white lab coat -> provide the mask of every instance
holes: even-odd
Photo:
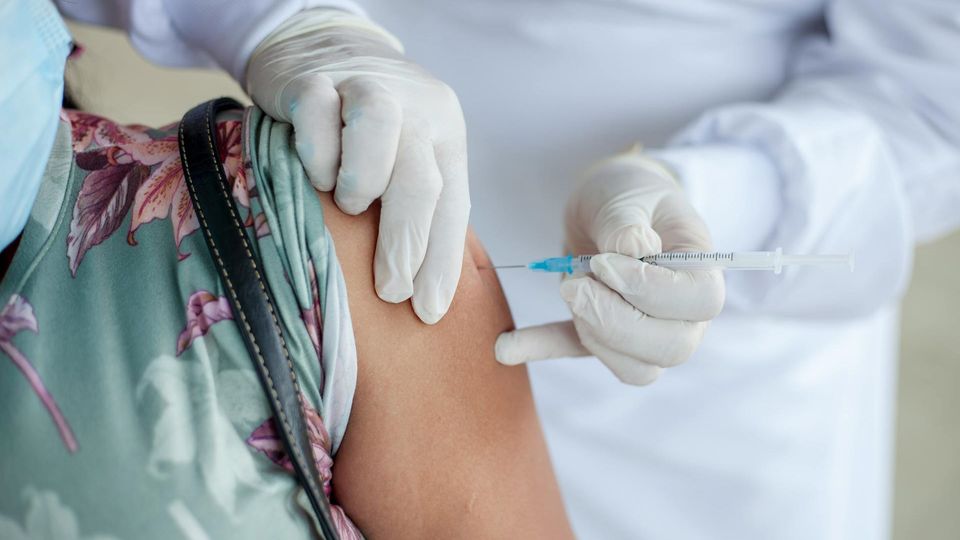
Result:
[[[534,391],[571,519],[581,538],[879,539],[889,535],[897,333],[897,302],[909,277],[913,245],[960,226],[960,5],[954,0],[872,2],[868,0],[565,0],[363,0],[366,13],[399,36],[411,57],[453,86],[461,98],[469,129],[474,226],[498,263],[516,263],[558,253],[562,244],[562,209],[578,170],[639,140],[675,168],[712,231],[717,249],[744,250],[778,247],[797,253],[856,252],[858,271],[789,269],[782,275],[728,274],[728,302],[695,357],[646,389],[623,386],[596,360],[566,360],[533,365]],[[274,23],[303,7],[302,2],[207,2],[200,16],[187,0],[144,0],[129,2],[62,2],[69,16],[127,27],[142,54],[166,64],[218,63],[239,76],[245,56]],[[501,274],[518,326],[567,318],[554,277],[518,272]],[[227,21],[242,32],[213,32]]]

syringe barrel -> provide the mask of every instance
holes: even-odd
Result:
[[[746,270],[772,270],[776,274],[781,273],[783,262],[783,257],[782,248],[777,248],[777,251],[740,252],[734,252],[730,263],[725,266],[728,268],[736,268]]]
[[[734,252],[702,253],[697,252],[685,253],[666,253],[644,258],[644,261],[676,269],[698,269],[718,267],[727,269],[772,271],[778,275],[786,265],[825,266],[829,265],[846,266],[853,272],[853,255],[784,255],[781,247],[774,251]]]
[[[743,270],[772,270],[779,273],[783,263],[782,250],[775,251],[741,252],[674,252],[664,253],[643,258],[644,262],[679,270],[684,269],[688,270],[718,268],[733,268]]]
[[[571,256],[570,269],[568,273],[585,273],[591,271],[590,262],[592,255],[581,255],[577,256]]]

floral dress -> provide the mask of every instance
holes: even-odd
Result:
[[[177,145],[177,124],[164,127],[125,126],[82,112],[65,110],[41,191],[8,272],[0,286],[0,538],[119,539],[313,538],[317,536],[305,496],[295,483],[260,386],[194,214],[183,176]],[[346,428],[356,383],[356,353],[343,278],[319,203],[293,150],[290,127],[251,109],[218,117],[219,152],[233,189],[233,197],[244,215],[247,234],[263,263],[265,278],[275,298],[304,398],[314,456],[329,495],[333,460]],[[332,512],[342,539],[361,535],[339,506]]]

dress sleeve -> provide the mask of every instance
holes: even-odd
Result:
[[[280,323],[285,327],[284,342],[296,369],[302,391],[310,402],[316,403],[329,437],[329,456],[336,455],[347,428],[353,403],[357,381],[357,352],[344,277],[329,229],[325,225],[324,211],[292,145],[292,125],[275,121],[258,109],[250,108],[244,120],[244,176],[238,183],[247,186],[234,192],[238,208],[250,208],[245,220],[251,227],[247,230],[262,262],[265,279],[274,297]]]
[[[260,41],[285,20],[302,10],[317,7],[329,7],[364,14],[362,8],[352,0],[206,0],[202,2],[191,0],[55,0],[64,17],[83,22],[114,27],[127,32],[133,46],[147,59],[160,65],[175,67],[219,67],[227,71],[238,81],[242,81],[247,60]]]
[[[850,316],[871,311],[899,297],[908,281],[914,243],[946,233],[960,225],[960,62],[960,5],[952,0],[900,0],[879,5],[868,0],[832,0],[825,8],[826,33],[803,42],[784,89],[770,102],[736,104],[710,110],[678,134],[667,148],[652,152],[674,168],[714,234],[717,247],[724,250],[772,249],[781,245],[786,253],[856,253],[856,272],[796,268],[782,276],[728,275],[728,308],[792,316]]]

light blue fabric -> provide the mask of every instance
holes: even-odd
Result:
[[[0,161],[3,165],[0,175],[0,248],[6,247],[23,229],[40,186],[42,174],[56,134],[64,84],[64,66],[71,47],[71,37],[53,4],[48,0],[0,0],[0,115],[7,129],[0,130]]]

